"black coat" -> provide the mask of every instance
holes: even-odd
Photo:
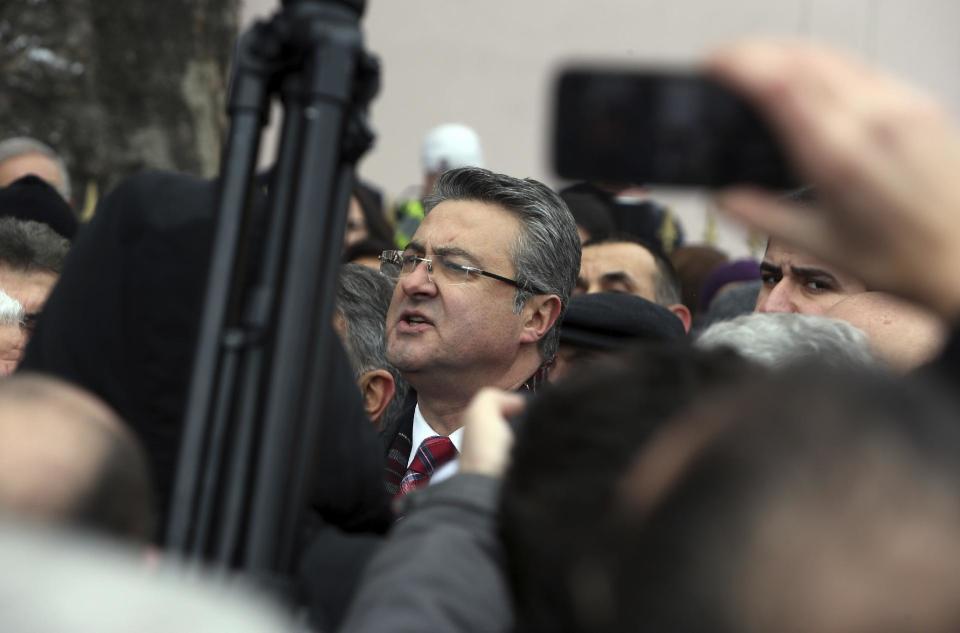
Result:
[[[92,391],[111,405],[138,435],[150,458],[159,499],[161,526],[166,515],[173,486],[184,413],[213,237],[216,188],[212,182],[168,173],[149,173],[132,177],[103,199],[92,222],[80,231],[58,283],[47,303],[21,368],[52,373]],[[382,450],[371,423],[366,418],[344,352],[338,345],[333,356],[336,398],[328,399],[327,424],[317,451],[313,506],[323,520],[352,529],[384,529],[389,523],[389,506],[382,484]]]

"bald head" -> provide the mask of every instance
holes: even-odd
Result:
[[[0,383],[0,511],[44,522],[87,528],[117,536],[145,540],[150,535],[152,500],[145,458],[135,440],[112,410],[92,395],[67,383],[48,377],[27,374],[12,377]]]
[[[0,141],[0,187],[4,187],[28,175],[35,175],[52,185],[65,200],[69,201],[71,197],[70,179],[63,159],[49,146],[35,139],[27,137],[15,137]]]

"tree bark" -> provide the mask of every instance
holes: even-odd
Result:
[[[92,185],[103,192],[130,174],[146,168],[172,169],[210,177],[217,172],[226,119],[224,109],[229,63],[238,29],[239,0],[45,0],[5,0],[0,3],[0,76],[4,85],[0,93],[0,139],[24,134],[49,143],[66,158],[78,198]]]

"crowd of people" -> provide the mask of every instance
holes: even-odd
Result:
[[[313,467],[317,478],[282,610],[256,592],[168,569],[178,556],[165,543],[214,223],[215,183],[175,174],[137,174],[102,200],[92,221],[80,224],[71,206],[69,173],[53,149],[29,137],[0,141],[0,523],[0,556],[15,564],[0,574],[0,622],[13,631],[202,630],[485,633],[497,632],[850,633],[865,631],[948,632],[960,621],[960,459],[960,354],[956,334],[960,304],[960,128],[931,97],[839,53],[802,42],[752,40],[723,48],[706,59],[705,71],[745,98],[769,121],[806,188],[785,194],[743,185],[716,193],[727,215],[768,237],[762,260],[732,259],[712,246],[690,243],[679,220],[638,184],[579,183],[560,189],[487,169],[476,133],[462,125],[446,124],[429,133],[423,147],[421,192],[391,204],[377,188],[357,179],[348,208],[332,327],[341,345],[329,358],[338,388],[320,423],[326,430]]]

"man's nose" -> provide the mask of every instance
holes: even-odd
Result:
[[[798,311],[794,297],[795,290],[789,282],[784,279],[775,284],[765,296],[761,295],[761,299],[757,307],[757,311],[763,313],[794,313]]]
[[[429,273],[427,262],[418,262],[413,271],[401,277],[399,282],[405,294],[411,296],[422,295],[431,296],[435,294],[437,290],[436,284],[432,281],[432,277]]]

